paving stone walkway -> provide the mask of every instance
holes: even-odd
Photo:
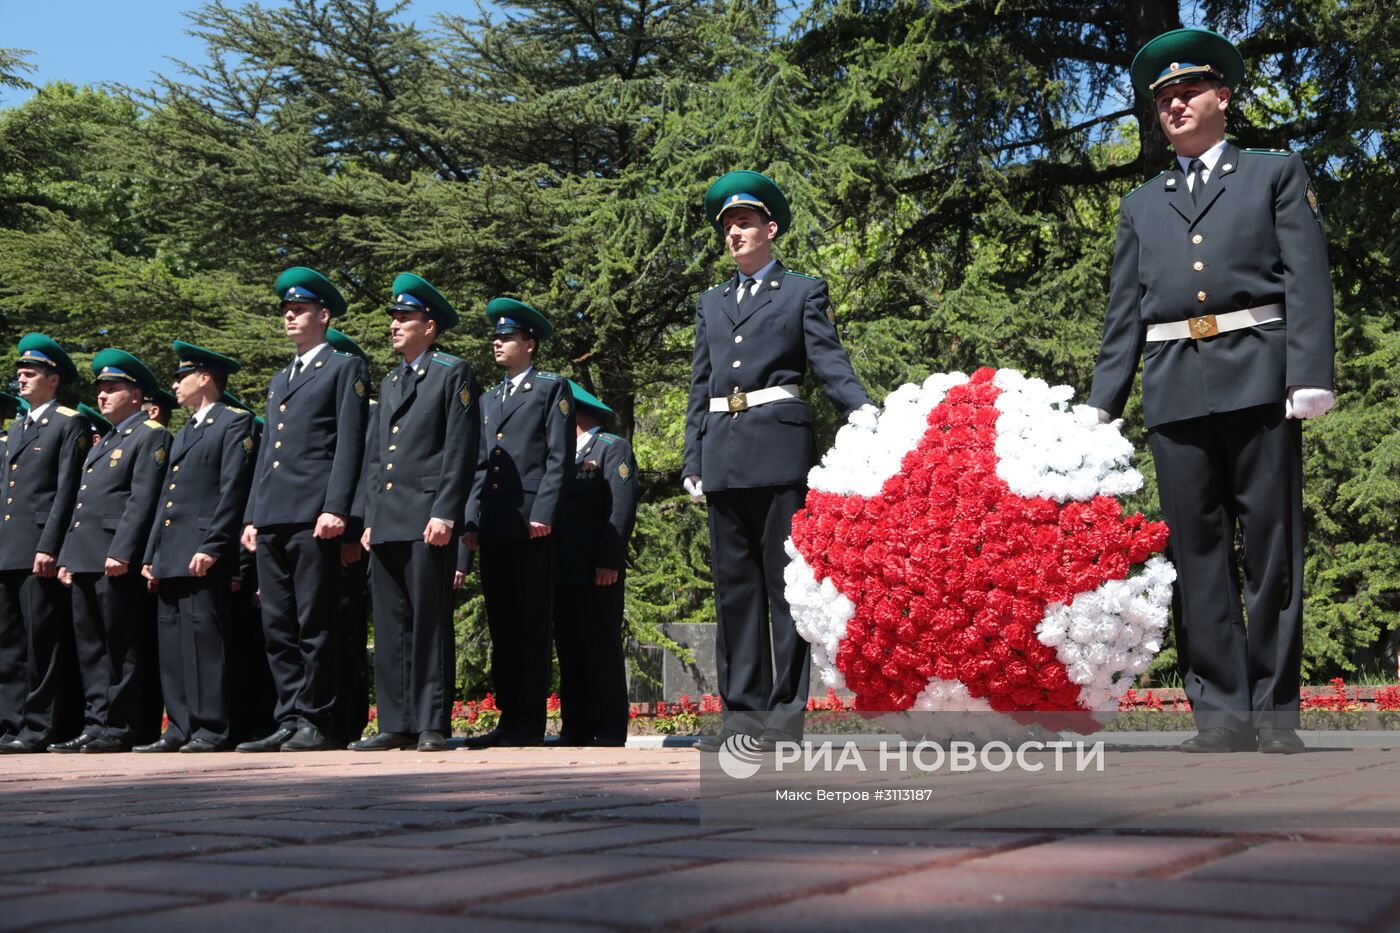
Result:
[[[1026,775],[999,787],[985,774],[939,785],[936,826],[910,827],[876,810],[785,826],[713,820],[717,802],[692,749],[636,748],[197,756],[29,756],[0,759],[0,929],[258,931],[524,930],[533,929],[905,930],[1033,928],[1036,932],[1159,929],[1291,931],[1400,929],[1400,752],[1378,749],[1321,751],[1291,758],[1246,754],[1202,757],[1161,750],[1109,751],[1107,769],[1093,781],[1068,777],[1033,800]],[[1077,786],[1091,799],[1072,801]]]

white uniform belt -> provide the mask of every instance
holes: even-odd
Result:
[[[1207,315],[1173,322],[1148,325],[1146,341],[1153,342],[1191,338],[1201,339],[1282,319],[1283,304],[1274,303],[1217,315]]]
[[[709,404],[709,412],[714,413],[736,413],[753,407],[788,398],[795,398],[799,396],[799,387],[795,385],[784,385],[751,391],[746,393],[737,390],[727,397],[711,398]]]

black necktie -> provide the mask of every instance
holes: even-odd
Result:
[[[1199,204],[1201,197],[1203,186],[1205,182],[1203,174],[1204,164],[1202,160],[1198,159],[1193,159],[1189,164],[1189,169],[1192,179],[1191,191],[1193,204]]]
[[[737,307],[741,310],[745,307],[746,302],[752,295],[751,289],[756,280],[752,278],[743,278],[740,283],[737,301]]]
[[[26,441],[31,433],[33,426],[33,419],[25,415],[20,437],[21,441]]]
[[[298,379],[302,371],[304,365],[302,360],[300,357],[295,361],[292,374],[288,381],[289,386]]]

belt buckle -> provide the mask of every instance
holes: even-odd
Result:
[[[1217,335],[1219,331],[1216,315],[1211,314],[1198,317],[1189,318],[1188,323],[1191,339],[1203,339]]]
[[[728,405],[728,411],[731,413],[737,413],[747,410],[749,406],[746,393],[740,392],[737,388],[727,397]]]

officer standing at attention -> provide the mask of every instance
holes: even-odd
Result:
[[[79,403],[76,407],[77,413],[85,419],[92,435],[92,440],[95,445],[112,429],[112,424],[96,409],[85,403]]]
[[[146,413],[148,418],[156,421],[168,429],[174,410],[179,406],[176,396],[162,389],[157,388],[143,403],[143,409]]]
[[[575,405],[576,429],[575,474],[564,496],[559,519],[559,560],[555,602],[555,642],[560,672],[561,728],[558,745],[625,746],[630,714],[626,688],[626,668],[622,638],[627,548],[637,512],[637,467],[632,448],[624,438],[601,430],[601,421],[613,413],[609,406],[577,383],[568,380]]]
[[[451,728],[455,666],[452,582],[466,501],[472,487],[480,441],[479,387],[468,362],[434,348],[442,333],[460,322],[456,310],[430,283],[412,273],[401,273],[394,279],[389,340],[403,362],[380,385],[381,406],[367,452],[366,511],[363,544],[372,551],[371,585],[375,624],[375,674],[379,734],[348,745],[355,751],[373,751],[413,747],[420,751],[444,751]]]
[[[1300,419],[1318,417],[1333,406],[1333,305],[1324,233],[1302,159],[1282,151],[1241,150],[1225,139],[1225,114],[1245,71],[1241,55],[1225,37],[1203,29],[1180,29],[1158,36],[1141,49],[1130,67],[1134,88],[1156,100],[1160,124],[1177,157],[1172,167],[1123,199],[1103,337],[1089,402],[1105,421],[1122,413],[1140,356],[1144,358],[1143,411],[1156,468],[1163,514],[1170,528],[1169,554],[1177,570],[1173,609],[1179,664],[1199,733],[1180,746],[1188,752],[1296,752],[1304,748],[1297,734],[1301,669],[1304,534]],[[1234,546],[1237,526],[1243,541],[1243,577]]]
[[[272,674],[261,617],[255,554],[240,547],[237,570],[230,584],[231,598],[230,622],[226,634],[225,649],[227,666],[226,681],[228,685],[230,740],[236,744],[265,736],[276,729],[277,690]],[[226,390],[219,400],[227,407],[249,413],[252,417],[252,465],[256,468],[265,421],[254,409],[232,392]]]
[[[64,350],[49,337],[32,332],[19,340],[16,376],[19,394],[30,410],[9,427],[4,454],[6,483],[4,517],[0,527],[0,719],[6,734],[0,738],[0,753],[34,753],[43,751],[67,725],[67,696],[77,697],[76,677],[70,677],[71,654],[70,597],[57,578],[57,558],[70,525],[84,457],[92,443],[86,426],[75,410],[58,405],[56,398],[61,382],[76,383],[79,374]]]
[[[540,344],[554,330],[543,315],[523,302],[501,297],[490,301],[485,312],[494,329],[493,355],[506,377],[481,403],[482,425],[479,463],[467,510],[466,547],[479,550],[482,587],[492,644],[492,679],[501,715],[497,729],[467,741],[467,748],[541,745],[544,736],[551,669],[551,628],[557,555],[556,525],[561,503],[574,469],[576,414],[565,378],[532,367]]]
[[[190,410],[190,417],[173,441],[167,480],[145,550],[142,575],[157,583],[160,674],[169,724],[164,734],[154,743],[135,747],[135,752],[211,752],[227,749],[230,740],[227,641],[232,609],[232,582],[239,570],[239,536],[251,478],[254,447],[252,415],[220,402],[229,375],[241,369],[237,361],[200,346],[177,340],[171,344],[178,361],[173,387],[177,401]]]
[[[277,690],[277,730],[262,739],[237,745],[242,752],[307,751],[333,747],[327,735],[336,698],[336,629],[341,542],[351,514],[364,451],[367,373],[363,360],[332,350],[325,336],[332,316],[345,313],[345,300],[329,280],[314,270],[295,266],[280,275],[274,287],[281,301],[284,331],[296,349],[295,359],[272,379],[265,411],[266,424],[244,520],[243,546],[256,554],[262,616],[270,664]]]
[[[141,401],[156,381],[150,369],[134,355],[118,349],[105,349],[96,354],[90,366],[96,377],[98,408],[113,427],[87,453],[69,530],[59,556],[60,580],[71,587],[73,628],[85,697],[84,728],[77,738],[50,746],[49,752],[120,752],[156,737],[145,733],[153,724],[142,722],[149,653],[149,633],[144,630],[153,617],[151,596],[140,572],[147,539],[166,471],[171,436],[159,423],[146,418]]]
[[[737,268],[735,277],[702,294],[697,303],[695,343],[683,465],[684,485],[694,498],[707,501],[717,613],[716,659],[718,687],[726,709],[723,732],[696,743],[701,751],[715,751],[731,733],[749,734],[770,749],[778,741],[800,741],[809,683],[809,646],[798,636],[784,593],[785,544],[793,515],[805,503],[807,474],[816,461],[812,413],[800,396],[801,382],[809,365],[837,410],[854,423],[873,429],[877,414],[839,339],[826,282],[788,271],[773,255],[773,241],[791,225],[791,210],[780,187],[760,173],[736,170],[714,181],[704,197],[705,216],[716,225]]]
[[[370,682],[368,655],[369,580],[370,562],[368,550],[361,543],[365,514],[367,470],[362,469],[357,483],[352,513],[341,541],[338,622],[336,633],[336,699],[328,735],[333,745],[338,748],[361,738],[368,721]],[[369,357],[354,339],[333,327],[327,329],[326,338],[334,350],[358,357],[369,367]],[[369,453],[369,440],[373,437],[379,409],[378,401],[371,396],[367,401],[366,432],[366,458]]]

